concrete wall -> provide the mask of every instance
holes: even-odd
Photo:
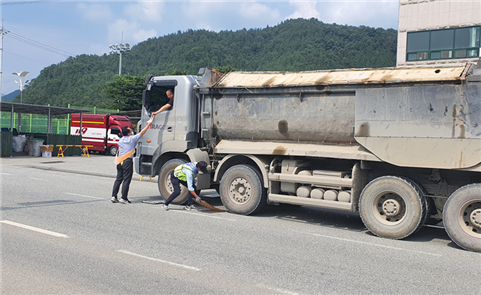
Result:
[[[406,62],[407,32],[429,30],[458,27],[465,27],[479,25],[481,24],[481,0],[399,0],[398,44],[397,59],[397,67],[433,64],[453,64],[464,63],[467,61],[477,61],[478,59],[429,60],[412,62]]]

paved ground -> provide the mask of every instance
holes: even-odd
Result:
[[[48,158],[42,157],[35,157],[22,153],[14,153],[14,156],[6,158],[0,158],[1,165],[9,165],[56,171],[94,176],[114,178],[116,177],[116,168],[114,162],[114,157],[106,155],[90,154],[90,157],[77,156],[53,157]],[[218,197],[219,195],[213,190],[203,190],[201,196],[204,197]],[[148,177],[143,177],[142,182],[151,181],[157,183],[157,176],[151,179]],[[132,180],[135,181],[140,181],[141,175],[134,172]],[[2,168],[0,167],[0,173]]]
[[[15,155],[9,158],[1,158],[2,164],[5,165],[20,165],[26,167],[33,167],[41,169],[66,172],[115,178],[116,174],[116,168],[114,162],[114,157],[105,155],[90,154],[90,157],[77,156],[53,157],[48,158],[28,156],[28,155],[21,153],[15,153]],[[134,173],[133,180],[140,180],[140,175]],[[143,181],[149,180],[148,178],[144,177]],[[156,177],[151,180],[157,181]]]

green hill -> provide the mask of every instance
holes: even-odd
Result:
[[[189,74],[197,74],[199,68],[204,67],[214,68],[227,66],[246,71],[304,71],[329,69],[394,67],[396,59],[397,31],[390,29],[346,26],[333,24],[325,24],[315,19],[297,19],[285,21],[277,26],[258,29],[214,32],[203,30],[190,30],[150,39],[133,46],[130,53],[123,55],[123,66],[122,73],[136,76],[153,75],[165,75],[180,71]],[[90,106],[105,107],[110,98],[102,91],[118,72],[118,55],[82,55],[69,58],[63,62],[45,68],[38,77],[32,80],[23,94],[23,101],[27,103],[67,106],[68,102],[77,106]]]

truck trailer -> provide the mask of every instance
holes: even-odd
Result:
[[[221,74],[215,70],[203,69],[202,77],[193,75],[148,77],[143,95],[143,106],[139,129],[160,106],[167,89],[174,89],[174,107],[155,116],[153,125],[141,139],[134,161],[136,173],[152,177],[158,175],[158,188],[162,198],[168,198],[172,190],[170,174],[177,165],[191,161],[207,161],[210,173],[198,175],[198,189],[216,189],[228,212],[247,215],[256,213],[266,205],[283,203],[353,212],[358,212],[366,228],[377,236],[393,239],[403,239],[417,231],[427,222],[442,223],[450,238],[463,249],[481,252],[481,62],[449,66],[398,68],[333,70],[302,72],[233,72]],[[173,203],[183,204],[189,196],[185,188]]]
[[[133,125],[128,117],[118,115],[98,114],[72,114],[71,117],[71,123],[70,130],[71,134],[80,134],[81,129],[82,141],[82,145],[94,145],[88,150],[116,156],[118,149],[118,142],[121,136],[121,127],[131,127],[133,131]]]

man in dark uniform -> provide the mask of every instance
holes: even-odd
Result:
[[[133,135],[133,130],[129,127],[123,127],[122,130],[123,137],[118,141],[119,151],[119,155],[116,159],[117,169],[117,176],[113,187],[111,201],[115,203],[119,202],[124,204],[131,203],[128,199],[128,194],[129,188],[133,173],[133,156],[137,142],[146,132],[150,127],[152,123],[152,119],[150,119],[142,130],[137,135]],[[117,195],[119,191],[121,183],[122,185],[122,196],[120,200],[117,199]]]
[[[164,105],[158,110],[152,113],[153,117],[154,116],[173,107],[174,101],[174,96],[173,91],[172,89],[168,89],[166,92],[166,94],[169,100],[169,102]]]

